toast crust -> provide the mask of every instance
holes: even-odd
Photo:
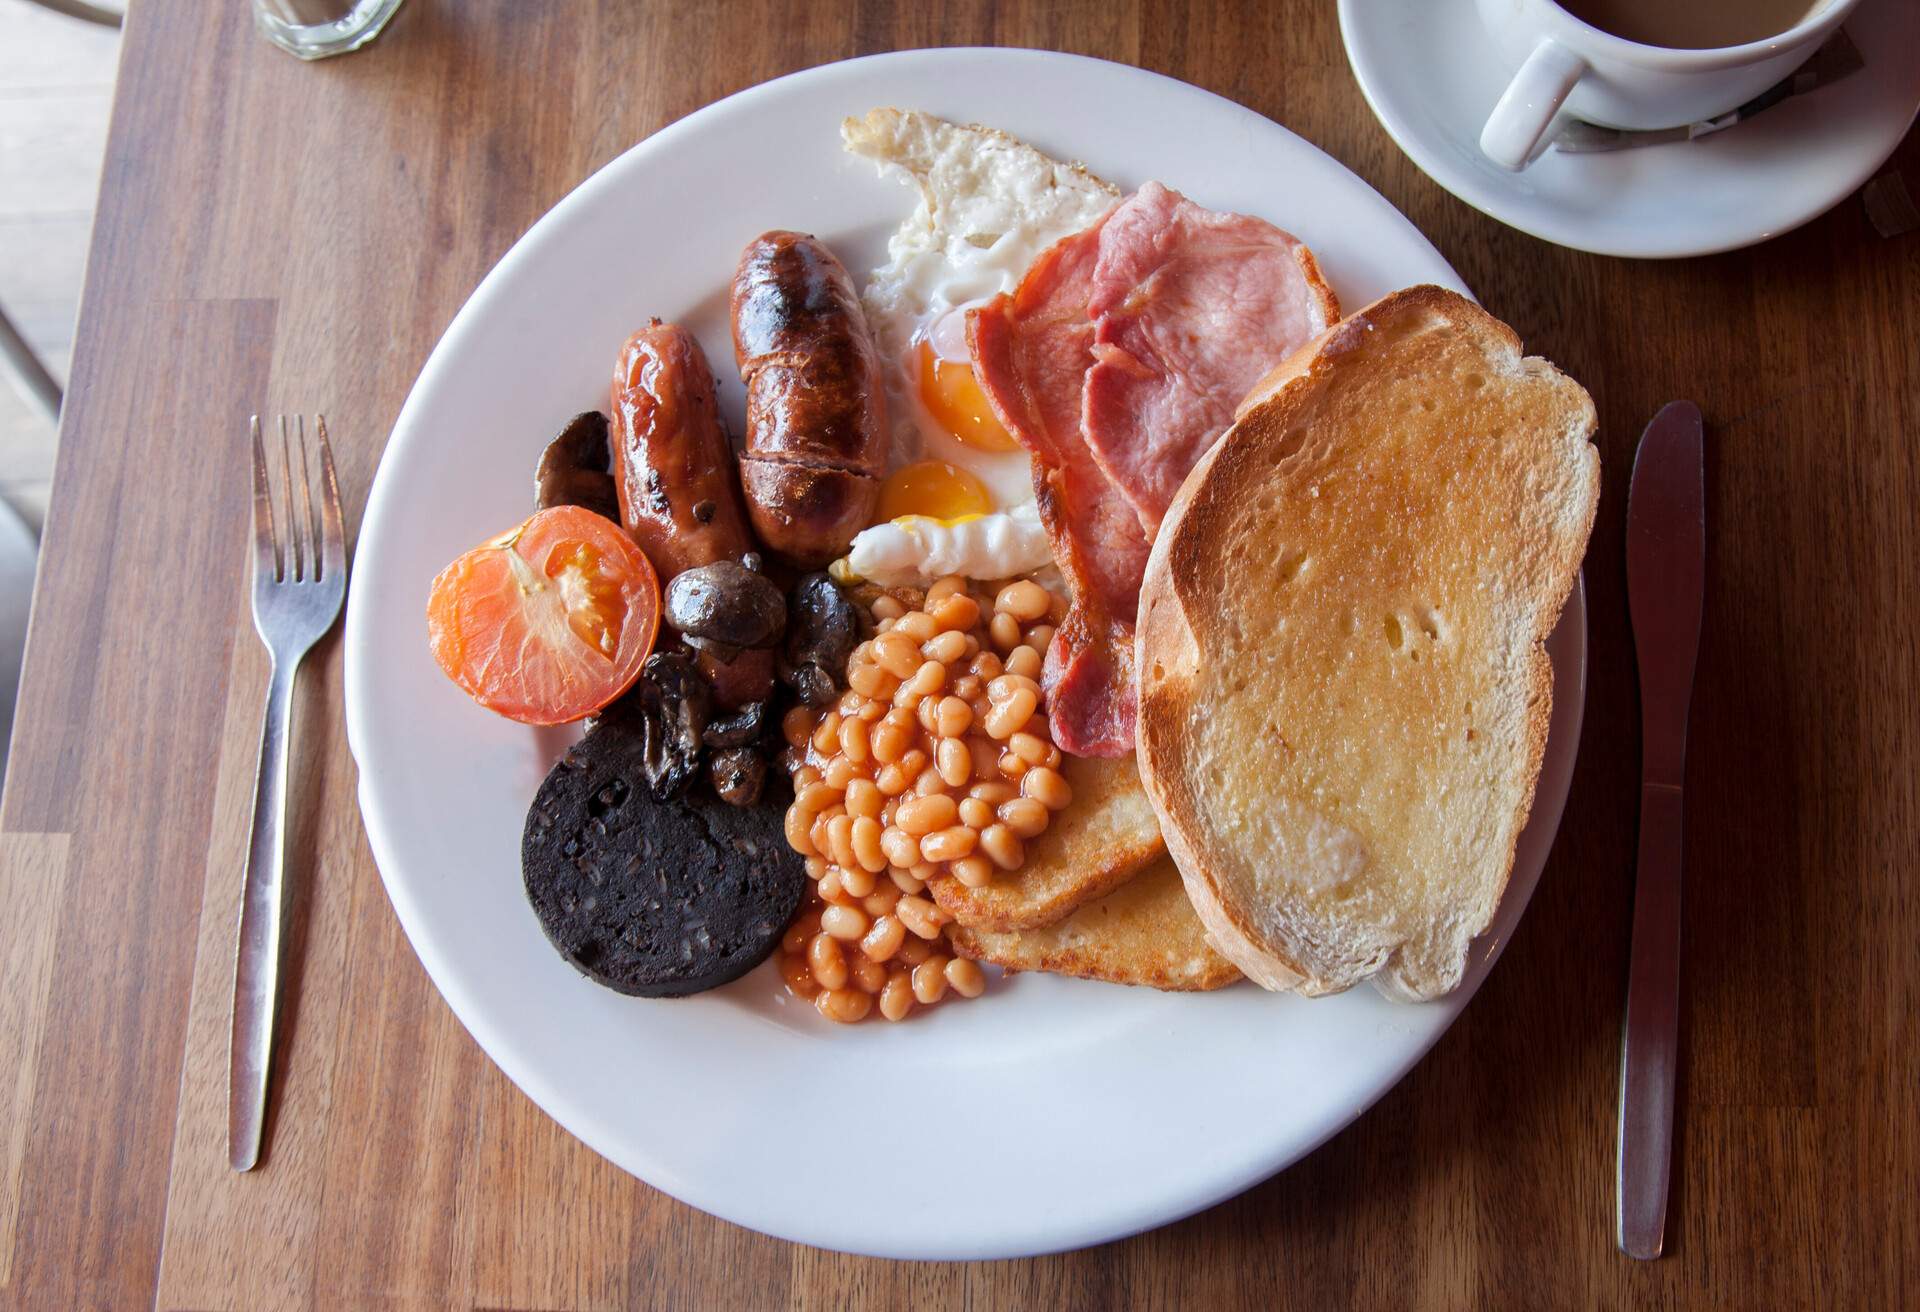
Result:
[[[1492,920],[1532,801],[1552,711],[1552,666],[1543,648],[1578,574],[1600,489],[1593,404],[1582,388],[1543,360],[1523,357],[1514,331],[1457,294],[1426,285],[1395,292],[1329,329],[1272,372],[1241,405],[1236,423],[1183,483],[1150,556],[1139,614],[1140,770],[1195,910],[1218,948],[1262,987],[1323,995],[1367,979],[1402,1001],[1440,996],[1460,982],[1470,941]]]

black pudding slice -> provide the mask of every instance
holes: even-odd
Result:
[[[797,909],[807,882],[803,861],[783,837],[784,798],[771,795],[752,807],[732,807],[699,787],[665,802],[653,800],[647,787],[642,735],[636,728],[611,720],[594,727],[552,768],[531,805],[523,834],[523,875],[527,896],[552,944],[584,975],[624,994],[671,998],[697,993],[737,979],[767,957]]]

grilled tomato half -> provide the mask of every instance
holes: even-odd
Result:
[[[427,612],[430,648],[444,672],[480,704],[508,718],[527,724],[548,725],[577,721],[613,701],[635,682],[656,638],[661,606],[659,581],[651,562],[618,525],[592,511],[569,505],[542,510],[518,526],[461,555],[433,581]]]

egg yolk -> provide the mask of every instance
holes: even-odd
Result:
[[[970,363],[937,357],[929,341],[923,338],[917,346],[917,372],[919,397],[932,417],[959,441],[980,450],[998,453],[1020,450],[1018,444],[998,421]]]
[[[977,476],[952,464],[936,460],[924,460],[909,465],[888,476],[882,484],[878,513],[880,522],[915,516],[951,521],[984,514],[992,510],[992,500],[985,486]]]

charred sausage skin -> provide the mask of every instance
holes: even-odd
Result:
[[[849,275],[838,259],[812,236],[777,230],[756,238],[744,251],[730,294],[736,360],[747,392],[746,450],[741,460],[741,479],[753,528],[765,545],[803,567],[818,567],[844,553],[856,533],[871,522],[890,443],[879,364]]]
[[[724,559],[738,560],[753,548],[731,446],[718,415],[715,379],[696,339],[681,327],[655,319],[631,337],[619,354],[612,385],[612,462],[622,525],[648,555],[664,585],[685,570]],[[722,707],[733,708],[767,697],[773,686],[773,659],[768,651],[745,651],[728,664],[702,651],[697,661]]]
[[[681,327],[655,319],[629,339],[618,356],[612,387],[612,454],[622,525],[648,555],[664,585],[684,570],[723,559],[738,559],[752,547],[735,470],[737,464],[718,414],[715,379],[696,339]]]

